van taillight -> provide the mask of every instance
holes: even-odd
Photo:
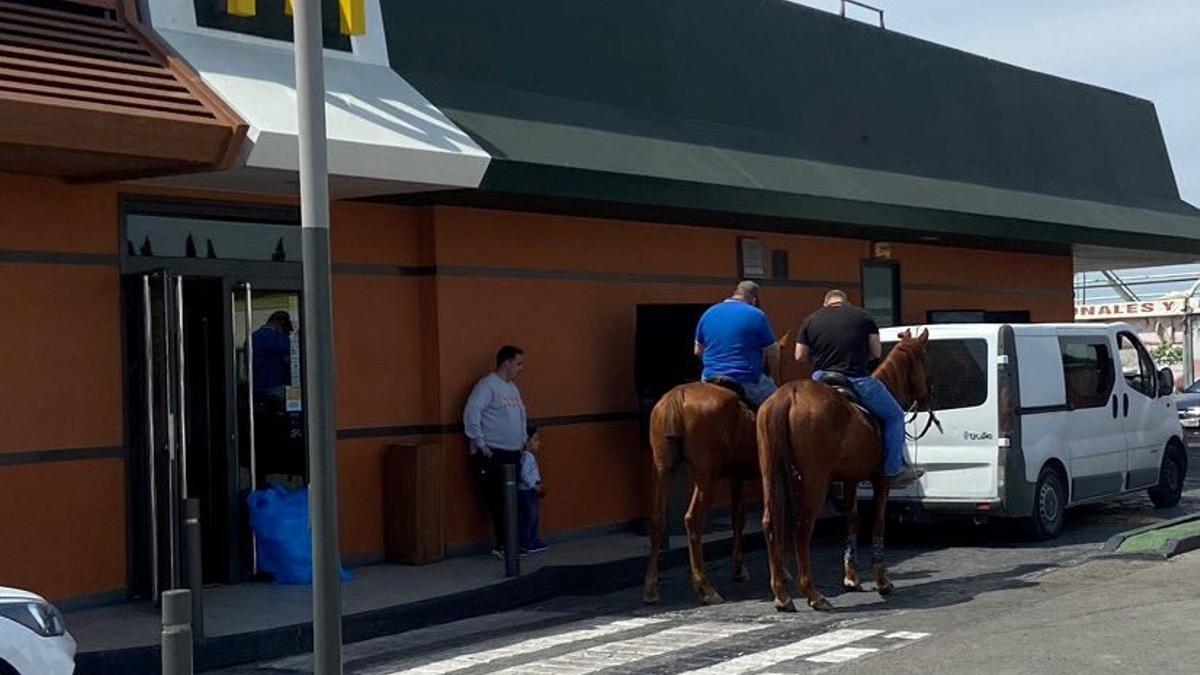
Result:
[[[1019,387],[1015,335],[1011,326],[1006,325],[1001,328],[998,343],[997,373],[998,401],[998,432],[1001,447],[1012,445],[1019,431],[1018,411],[1019,407]]]

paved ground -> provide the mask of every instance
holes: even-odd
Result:
[[[645,608],[636,588],[600,596],[560,598],[535,606],[346,646],[346,672],[367,675],[398,673],[527,673],[551,675],[593,673],[798,673],[826,671],[883,673],[1056,672],[1194,672],[1200,648],[1190,637],[1200,633],[1200,552],[1167,563],[1099,558],[1099,547],[1111,534],[1200,509],[1200,453],[1193,452],[1187,495],[1179,508],[1155,511],[1143,495],[1070,513],[1064,534],[1053,542],[1031,545],[1006,526],[945,523],[892,528],[888,555],[898,592],[886,601],[874,593],[840,593],[840,538],[834,528],[824,528],[814,552],[818,584],[838,608],[832,613],[776,614],[770,605],[765,586],[766,567],[762,553],[748,558],[754,581],[735,585],[727,561],[714,561],[709,568],[727,603],[714,607],[696,607],[682,569],[664,574],[662,604]],[[305,672],[311,669],[307,656],[228,671],[239,674]]]

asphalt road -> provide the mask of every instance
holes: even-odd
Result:
[[[1193,451],[1185,497],[1177,508],[1157,511],[1142,494],[1069,512],[1062,536],[1050,542],[1030,543],[1005,524],[937,523],[890,527],[887,555],[897,593],[885,600],[873,592],[849,593],[840,591],[840,537],[835,523],[821,527],[813,547],[817,585],[836,606],[832,613],[776,614],[767,595],[765,555],[749,555],[750,583],[733,583],[728,560],[710,560],[709,570],[726,603],[712,607],[697,606],[683,569],[664,573],[660,605],[645,607],[638,587],[598,596],[559,598],[534,606],[346,646],[346,672],[365,675],[400,673],[528,673],[549,675],[595,673],[803,673],[829,671],[863,673],[1194,672],[1200,649],[1200,552],[1164,562],[1104,558],[1099,548],[1111,534],[1200,510],[1200,452]],[[227,671],[240,674],[310,672],[309,658],[301,657]]]

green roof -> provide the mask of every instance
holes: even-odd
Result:
[[[697,210],[908,231],[1028,240],[1200,251],[1200,212],[1180,200],[1154,107],[1145,100],[1007,65],[780,0],[459,0],[382,3],[392,66],[496,158],[483,181],[486,192]]]

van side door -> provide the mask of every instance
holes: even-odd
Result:
[[[1118,365],[1114,337],[1101,333],[1093,335],[1065,335],[1059,337],[1067,410],[1065,414],[1064,437],[1070,465],[1072,502],[1120,492],[1123,487],[1127,465],[1127,446],[1120,419],[1119,397],[1116,388],[1116,369]]]
[[[1157,482],[1164,449],[1168,438],[1164,431],[1164,421],[1170,415],[1176,415],[1170,396],[1158,397],[1157,373],[1150,355],[1135,335],[1123,330],[1116,335],[1122,374],[1117,387],[1120,397],[1122,427],[1129,451],[1127,489],[1149,487]]]

